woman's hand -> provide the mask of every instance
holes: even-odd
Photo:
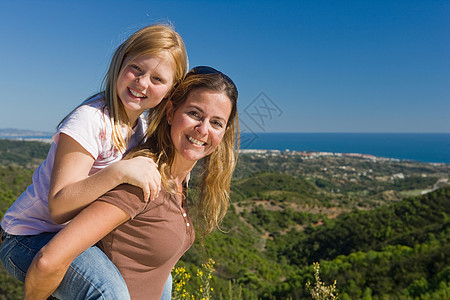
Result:
[[[144,194],[144,200],[147,201],[150,199],[153,200],[157,198],[161,189],[161,176],[158,170],[157,164],[150,158],[140,156],[118,162],[112,166],[116,167],[122,178],[123,183],[127,183],[141,188]]]

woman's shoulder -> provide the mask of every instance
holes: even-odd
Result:
[[[122,209],[132,218],[143,211],[147,204],[144,198],[142,189],[136,186],[129,184],[121,184],[98,198],[99,201],[107,202],[116,206]]]

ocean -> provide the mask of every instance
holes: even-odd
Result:
[[[436,163],[445,163],[450,164],[450,133],[359,133],[243,133],[241,137],[241,149],[267,149],[299,151],[312,151],[342,153],[353,153],[368,154],[380,157]]]
[[[450,133],[243,133],[241,137],[241,149],[263,149],[301,151],[311,151],[341,153],[354,153],[374,155],[380,157],[436,163],[445,163],[450,164]],[[34,140],[39,139],[47,141],[51,141],[51,136],[30,136],[14,137],[0,137],[1,138],[19,138],[25,140]]]

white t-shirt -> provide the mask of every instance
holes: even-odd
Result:
[[[122,159],[123,154],[114,147],[111,137],[112,129],[108,110],[104,108],[105,103],[99,96],[76,109],[64,122],[60,127],[58,131],[53,137],[53,142],[46,159],[36,170],[33,175],[33,182],[19,197],[8,210],[5,214],[1,222],[1,227],[8,233],[15,235],[33,235],[45,232],[56,232],[63,228],[65,224],[57,224],[52,221],[49,213],[48,204],[48,196],[50,180],[57,146],[61,132],[67,135],[76,141],[94,157],[95,161],[89,173],[91,175],[113,163]],[[138,144],[144,135],[148,124],[142,114],[133,130],[133,133],[128,145],[127,151]],[[122,132],[124,139],[126,136],[126,127]]]

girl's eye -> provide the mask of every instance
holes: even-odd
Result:
[[[139,67],[140,66],[135,65],[131,65],[132,68],[140,72],[143,70]]]
[[[160,82],[164,81],[159,77],[153,77],[154,80]]]

